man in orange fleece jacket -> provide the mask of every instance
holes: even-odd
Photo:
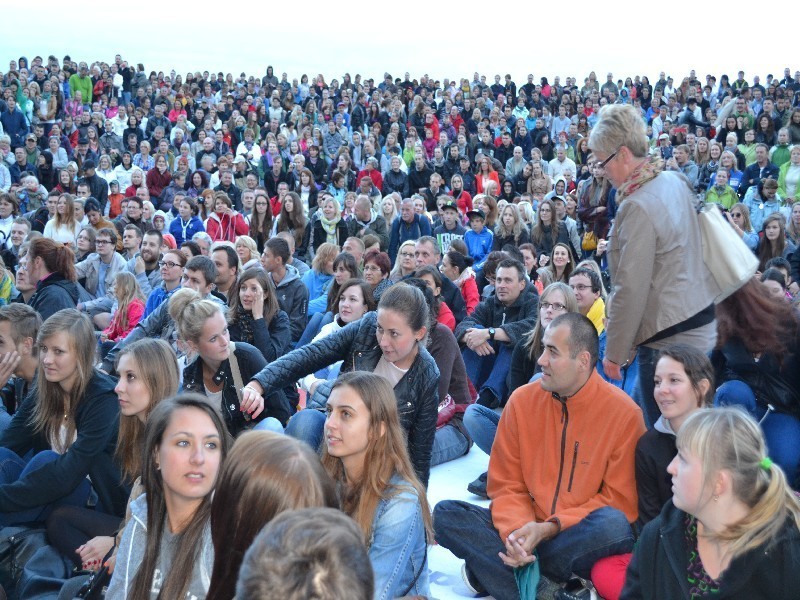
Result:
[[[556,318],[545,331],[541,358],[542,378],[515,391],[503,412],[490,458],[487,489],[492,502],[490,510],[457,501],[441,501],[433,511],[437,542],[466,561],[465,581],[477,591],[487,591],[500,600],[520,598],[512,568],[532,563],[536,551],[542,573],[555,581],[564,582],[574,574],[587,578],[594,563],[601,558],[632,551],[634,539],[630,524],[637,519],[637,495],[634,470],[635,445],[645,429],[641,410],[625,393],[604,381],[595,370],[598,354],[598,337],[593,323],[579,313],[569,313]]]

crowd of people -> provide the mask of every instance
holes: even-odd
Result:
[[[462,575],[470,591],[498,598],[704,598],[790,598],[800,582],[800,347],[800,251],[800,71],[777,77],[657,77],[539,79],[517,86],[510,75],[456,79],[344,78],[265,76],[149,72],[116,56],[110,63],[19,57],[0,78],[0,518],[0,543],[23,525],[47,529],[26,567],[7,581],[19,598],[48,586],[53,598],[84,597],[91,586],[106,586],[105,598],[388,598],[429,596],[428,546],[436,542],[464,561]],[[756,275],[724,295],[706,258],[697,211],[715,204],[758,264]],[[465,486],[491,508],[453,500],[429,506],[426,490],[433,467],[465,456],[474,444],[489,455],[489,470]]]

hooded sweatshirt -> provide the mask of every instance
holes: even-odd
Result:
[[[283,279],[275,285],[280,308],[288,315],[291,325],[291,333],[293,345],[299,340],[305,328],[306,324],[309,295],[308,289],[299,276],[297,269],[291,265],[285,265],[286,273]]]
[[[131,517],[123,531],[118,550],[115,569],[105,597],[108,600],[119,600],[127,598],[134,578],[142,562],[147,544],[147,496],[143,494],[130,504]],[[210,583],[214,560],[214,553],[209,520],[203,530],[200,553],[192,574],[185,598],[205,598]],[[151,597],[155,598],[160,590],[162,583],[170,569],[174,554],[175,535],[169,531],[169,527],[165,524],[161,539],[158,565],[154,573]]]

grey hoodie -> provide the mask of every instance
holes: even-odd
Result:
[[[308,289],[299,277],[297,269],[291,265],[286,265],[286,275],[276,287],[277,296],[280,308],[289,316],[291,327],[291,335],[293,344],[297,343],[304,331],[306,326],[309,294]]]
[[[146,548],[147,526],[147,508],[146,495],[143,494],[131,503],[131,517],[124,529],[117,554],[115,569],[105,596],[106,600],[122,600],[127,598],[132,583],[142,561]],[[214,554],[209,521],[204,528],[199,559],[194,568],[185,600],[197,600],[205,597],[209,587],[214,560]],[[157,597],[166,573],[171,565],[173,552],[170,548],[175,537],[166,526],[162,536],[159,563],[154,574],[151,598]]]

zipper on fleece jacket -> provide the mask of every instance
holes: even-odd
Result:
[[[568,492],[571,492],[577,460],[578,453],[579,447],[579,443],[577,440],[574,445],[574,450],[572,463],[568,487]]]
[[[555,513],[563,475],[563,471],[566,447],[566,439],[569,416],[568,410],[566,404],[566,400],[561,398],[558,394],[553,393],[553,398],[562,404],[562,431],[560,453],[560,460],[559,473],[553,499],[552,507],[550,513],[551,515]]]

